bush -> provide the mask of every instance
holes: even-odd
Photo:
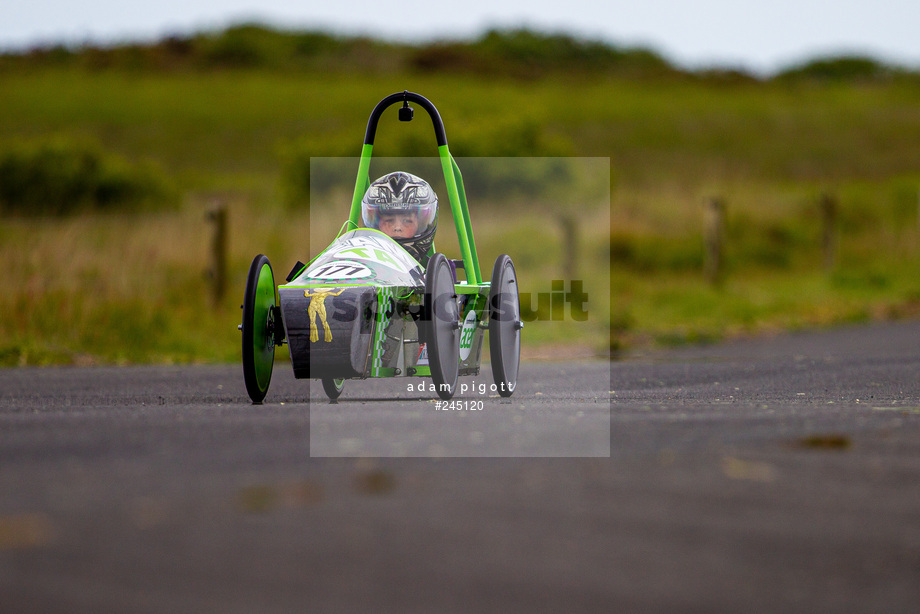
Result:
[[[658,54],[648,49],[621,49],[602,41],[587,40],[565,33],[545,33],[522,29],[492,29],[475,41],[451,42],[439,41],[415,48],[408,58],[410,66],[422,72],[469,72],[493,75],[509,75],[533,79],[554,72],[583,72],[588,73],[607,72],[615,74],[642,76],[666,76],[680,72]]]
[[[816,59],[799,66],[792,67],[778,74],[777,78],[783,80],[791,80],[806,79],[826,81],[839,81],[846,82],[879,80],[890,77],[895,73],[894,69],[870,57],[854,56],[842,56]]]
[[[702,270],[703,264],[703,248],[701,238],[693,235],[673,236],[661,236],[629,234],[611,231],[609,240],[610,250],[610,264],[612,269],[626,268],[645,273],[670,271],[675,272]]]
[[[290,42],[287,36],[256,24],[243,24],[227,29],[211,39],[206,41],[204,53],[207,63],[220,66],[237,67],[262,67],[279,65],[290,53]]]
[[[133,166],[121,158],[107,153],[95,144],[60,140],[35,144],[22,144],[0,147],[0,212],[30,215],[65,215],[84,210],[110,210],[133,209],[148,204],[166,205],[176,203],[174,195],[162,173],[149,166]]]

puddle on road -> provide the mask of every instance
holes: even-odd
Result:
[[[54,535],[53,525],[49,517],[43,513],[27,513],[15,515],[0,515],[0,551],[7,550],[32,548],[44,546],[53,541]]]
[[[887,407],[875,406],[871,408],[876,411],[895,411],[900,412],[904,414],[920,414],[920,407],[908,406],[895,406]]]

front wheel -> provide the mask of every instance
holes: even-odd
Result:
[[[260,254],[254,258],[249,271],[243,305],[242,340],[242,360],[245,385],[253,404],[261,404],[267,393],[271,378],[274,359],[276,330],[282,323],[275,318],[277,312],[273,275],[270,263],[267,257]]]
[[[344,388],[345,381],[344,379],[322,378],[322,385],[325,392],[331,401],[335,401],[341,394]]]
[[[509,398],[516,387],[520,360],[521,332],[523,325],[521,318],[518,287],[515,269],[510,257],[502,254],[497,259],[494,266],[490,285],[489,306],[490,313],[489,330],[490,354],[494,381],[500,396]]]
[[[439,397],[444,400],[451,399],[456,389],[459,373],[459,339],[460,335],[459,312],[451,267],[446,257],[440,253],[435,253],[429,261],[426,272],[424,318],[430,370]]]

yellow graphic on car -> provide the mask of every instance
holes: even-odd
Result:
[[[318,327],[315,321],[316,317],[319,317],[325,331],[324,342],[332,342],[332,334],[327,319],[325,304],[326,297],[331,296],[337,296],[344,292],[344,288],[335,293],[330,289],[315,289],[311,292],[308,288],[304,293],[305,297],[311,298],[309,308],[307,309],[310,326],[310,338],[311,342],[317,342],[319,339]]]

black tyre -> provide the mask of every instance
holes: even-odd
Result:
[[[254,258],[249,271],[243,305],[242,340],[242,356],[244,379],[247,391],[254,404],[261,404],[267,393],[271,378],[274,359],[276,326],[282,326],[281,321],[275,322],[276,311],[275,288],[271,266],[267,257],[260,254]]]
[[[341,394],[344,388],[345,380],[343,379],[323,378],[322,381],[323,389],[330,400],[335,401]]]
[[[450,399],[455,392],[459,373],[459,342],[460,332],[459,313],[452,272],[449,261],[443,254],[435,253],[429,261],[426,272],[426,282],[424,320],[429,361],[432,378],[440,398],[444,400]]]
[[[492,274],[489,301],[490,316],[489,329],[490,354],[494,381],[501,397],[510,397],[516,387],[520,361],[521,333],[523,326],[520,309],[519,294],[516,273],[511,258],[505,254],[496,259]]]

